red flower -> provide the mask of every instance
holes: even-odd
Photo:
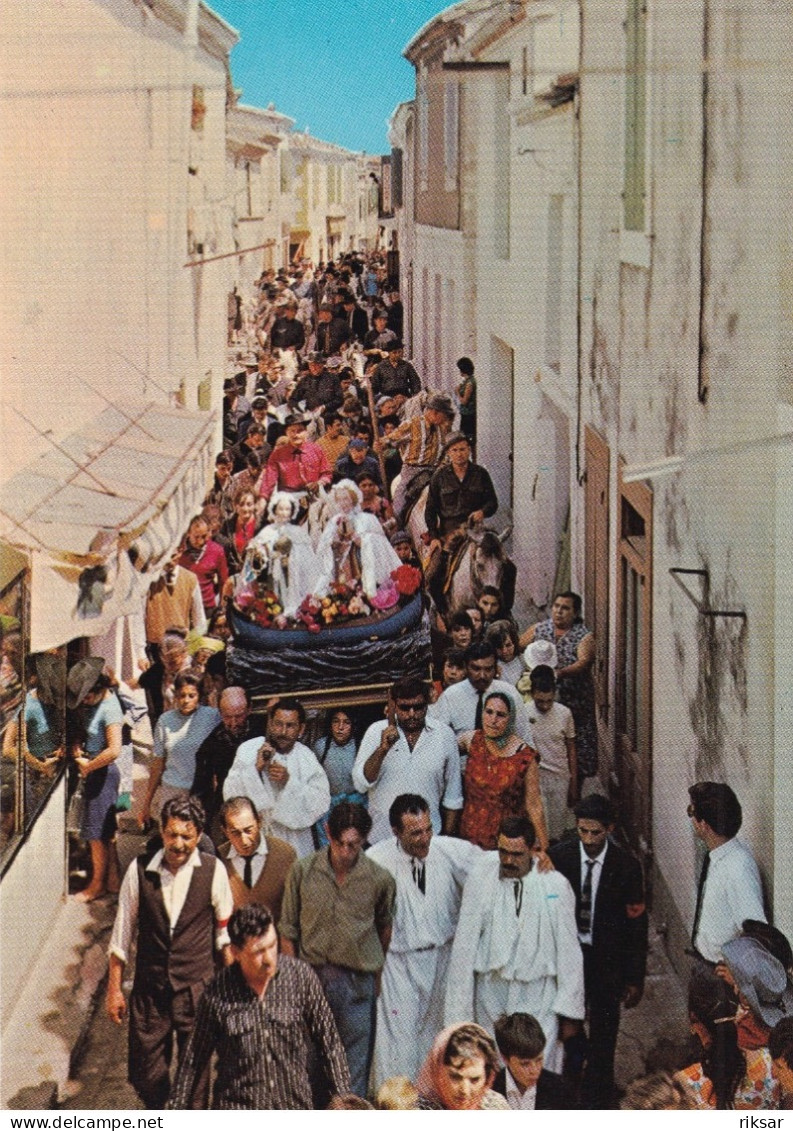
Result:
[[[407,564],[403,564],[392,572],[390,576],[395,583],[398,591],[401,596],[412,596],[420,589],[422,582],[422,575],[420,570],[413,566]]]

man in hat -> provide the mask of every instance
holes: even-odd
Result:
[[[326,486],[331,482],[333,471],[323,450],[317,444],[307,440],[307,423],[303,416],[289,416],[285,424],[285,443],[279,443],[270,455],[260,487],[261,497],[267,502],[275,489],[298,495],[304,501],[307,495],[316,491],[320,484]]]
[[[421,390],[421,381],[413,366],[404,359],[404,345],[400,339],[396,338],[387,344],[388,357],[377,365],[372,374],[371,380],[374,397],[382,395],[394,396],[399,408],[407,398],[414,396]]]
[[[316,334],[316,349],[325,358],[338,353],[350,341],[351,333],[348,325],[342,318],[334,317],[333,308],[330,302],[322,302],[319,307]]]
[[[389,444],[403,447],[401,477],[393,497],[393,509],[398,522],[405,523],[408,512],[420,495],[441,460],[444,442],[454,417],[454,408],[449,397],[443,394],[433,394],[428,399],[422,414],[405,421],[389,435]],[[383,444],[376,440],[376,448]]]
[[[373,358],[377,361],[384,360],[387,356],[388,345],[397,339],[397,335],[387,325],[387,314],[385,310],[377,309],[372,316],[373,327],[363,338],[364,352],[368,358]]]
[[[369,453],[369,446],[366,440],[355,436],[349,443],[347,453],[337,460],[334,469],[334,481],[338,482],[342,479],[349,479],[356,480],[357,476],[364,472],[370,475],[381,489],[382,487],[382,479],[378,460]]]
[[[308,371],[298,382],[288,400],[290,406],[295,412],[302,405],[304,411],[313,412],[319,410],[324,412],[337,410],[342,404],[343,400],[338,374],[330,372],[326,365],[325,357],[319,352],[311,352],[308,357]]]
[[[224,380],[223,417],[223,448],[229,448],[238,442],[241,422],[250,416],[250,405],[246,398],[240,394],[239,386],[235,377],[228,377]]]
[[[269,402],[268,397],[262,394],[257,394],[253,399],[251,403],[251,415],[249,419],[245,419],[241,421],[238,429],[239,440],[235,448],[241,451],[240,446],[244,441],[248,431],[254,424],[261,426],[265,431],[265,437],[266,439],[267,419],[267,411]],[[267,454],[269,456],[269,448]]]
[[[700,875],[691,939],[694,955],[712,967],[719,962],[725,944],[740,935],[745,918],[766,922],[759,870],[750,850],[737,836],[742,823],[742,807],[732,789],[724,783],[704,781],[689,787],[690,802],[687,810],[695,834],[704,844],[707,850]]]
[[[363,343],[369,329],[369,324],[366,312],[356,303],[354,295],[349,291],[345,291],[342,296],[343,316],[349,328],[351,338]]]
[[[290,349],[296,352],[304,348],[305,342],[305,331],[302,322],[297,319],[298,303],[297,299],[289,298],[283,306],[279,315],[275,320],[270,331],[270,343],[272,349]]]

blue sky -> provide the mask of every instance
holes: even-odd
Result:
[[[278,110],[296,119],[296,129],[308,127],[314,136],[354,149],[374,153],[388,152],[386,121],[398,103],[414,96],[414,70],[400,53],[418,29],[449,4],[441,0],[334,0],[333,4],[314,0],[208,0],[210,6],[242,35],[230,58],[234,85],[243,90],[242,102],[263,107],[274,101]]]

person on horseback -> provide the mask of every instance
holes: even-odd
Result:
[[[469,439],[463,432],[454,432],[447,438],[444,451],[448,459],[433,475],[430,481],[425,516],[430,542],[430,561],[426,572],[428,589],[440,613],[447,607],[445,591],[449,569],[461,540],[461,536],[469,526],[481,524],[485,518],[493,516],[498,508],[498,500],[490,475],[484,467],[471,462],[471,448]]]
[[[442,458],[444,442],[454,417],[454,408],[450,398],[442,394],[429,396],[422,414],[405,421],[392,432],[388,440],[391,445],[405,445],[400,481],[393,497],[393,509],[398,522],[404,525],[408,512],[428,482]],[[382,441],[377,440],[376,447],[382,446]]]

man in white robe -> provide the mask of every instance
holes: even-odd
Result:
[[[299,859],[315,851],[311,827],[330,808],[330,790],[328,778],[313,752],[299,741],[305,726],[305,709],[298,699],[281,698],[269,709],[266,741],[255,738],[240,744],[223,787],[224,799],[243,795],[253,801],[266,832],[293,845]]]
[[[482,850],[466,841],[446,836],[434,837],[430,807],[426,798],[408,792],[397,796],[388,810],[394,836],[376,843],[366,854],[392,874],[396,882],[397,894],[391,941],[383,970],[380,995],[378,999],[374,1061],[375,1089],[391,1076],[404,1076],[415,1079],[442,1025],[447,970],[465,882],[472,867],[483,855]]]
[[[503,820],[498,838],[498,853],[486,853],[467,879],[447,979],[444,1025],[473,1019],[491,1032],[500,1014],[530,1013],[540,1022],[546,1037],[546,1068],[561,1072],[563,1052],[561,1042],[579,1031],[585,1012],[583,964],[575,920],[575,896],[567,880],[556,871],[540,872],[534,864],[535,830],[530,820],[522,816]]]

